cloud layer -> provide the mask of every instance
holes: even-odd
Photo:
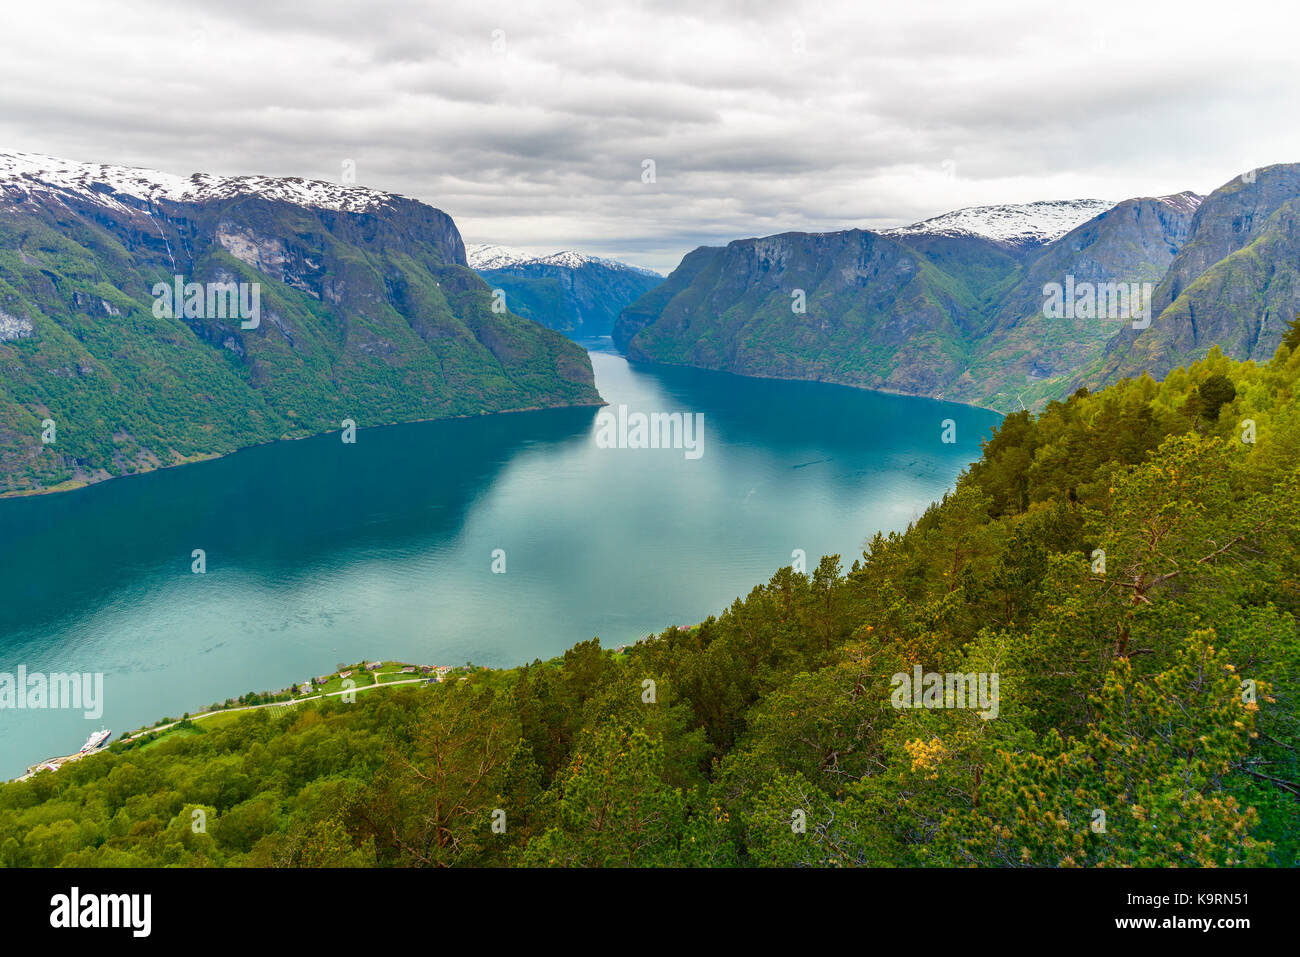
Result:
[[[338,181],[345,160],[355,161],[358,183],[417,197],[451,213],[469,242],[494,242],[543,252],[571,248],[668,271],[693,246],[782,231],[897,226],[960,206],[1078,197],[1113,198],[1212,189],[1251,166],[1300,160],[1300,72],[1295,68],[1294,39],[1300,20],[1293,3],[1258,2],[1233,8],[1101,0],[1067,10],[1030,2],[792,3],[697,0],[454,4],[385,0],[367,3],[141,0],[119,4],[55,1],[6,8],[6,56],[0,59],[0,147],[188,173],[297,175]],[[643,180],[646,159],[654,161],[654,183]]]

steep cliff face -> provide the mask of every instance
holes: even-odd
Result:
[[[698,250],[682,266],[694,275],[688,282],[675,272],[662,288],[624,312],[615,340],[625,343],[629,358],[690,365],[752,375],[828,381],[930,395],[964,366],[964,333],[978,321],[978,296],[966,284],[939,270],[927,256],[905,244],[862,230],[823,234],[792,233],[737,241],[714,253]],[[637,327],[658,301],[663,303],[653,320]]]
[[[1160,375],[1204,355],[1216,343],[1237,359],[1273,355],[1285,325],[1300,309],[1300,166],[1267,168],[1227,184],[1207,199],[1190,192],[1118,202],[1059,236],[1050,231],[1096,208],[1095,201],[1037,205],[1018,214],[998,206],[996,221],[983,229],[973,209],[880,235],[857,230],[828,234],[787,234],[694,251],[660,288],[625,309],[615,330],[615,341],[632,359],[696,365],[746,374],[818,379],[964,401],[1003,410],[1040,406],[1077,388],[1147,371]],[[1058,316],[1045,308],[1052,286],[1081,289],[1108,286],[1138,292],[1142,311],[1080,311]],[[807,314],[791,313],[788,296],[795,287],[807,288]]]
[[[705,270],[712,270],[716,279],[719,255],[723,252],[723,247],[700,247],[688,253],[664,281],[624,308],[616,321],[611,333],[614,344],[621,351],[629,354],[631,341],[643,328],[656,320],[668,305],[680,296],[693,300],[704,294],[709,285],[706,280],[697,288],[694,284],[696,277]],[[685,300],[680,305],[689,305]]]
[[[0,154],[0,315],[0,413],[0,492],[100,479],[222,453],[250,444],[337,429],[345,418],[363,427],[407,420],[598,402],[586,353],[563,337],[515,315],[492,312],[490,290],[466,265],[464,245],[450,216],[423,203],[371,190],[292,180],[195,176],[187,180],[147,171],[87,166],[22,154]],[[212,299],[211,284],[228,283],[257,307],[257,321]],[[188,308],[160,306],[160,290],[177,286],[206,292]]]
[[[1045,287],[1121,284],[1128,290],[1153,292],[1189,234],[1191,220],[1200,197],[1190,193],[1169,197],[1133,199],[1121,203],[1042,248],[1026,259],[1013,286],[992,301],[990,326],[972,346],[970,365],[945,393],[948,398],[1009,409],[1035,405],[1066,393],[1075,375],[1101,361],[1108,343],[1134,321],[1131,313],[1049,316],[1045,311]]]
[[[1287,323],[1300,312],[1300,163],[1268,167],[1240,176],[1214,191],[1201,205],[1192,221],[1188,238],[1155,292],[1155,318],[1147,330],[1123,329],[1109,342],[1104,362],[1079,380],[1093,387],[1147,371],[1159,379],[1173,369],[1204,356],[1217,343],[1231,358],[1263,360],[1273,356]]]
[[[1156,308],[1162,310],[1172,303],[1184,290],[1210,267],[1248,245],[1265,232],[1274,213],[1300,196],[1300,164],[1285,164],[1252,171],[1235,178],[1212,192],[1198,208],[1191,224],[1190,236],[1171,265],[1157,293]]]

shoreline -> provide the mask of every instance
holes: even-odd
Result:
[[[804,382],[814,384],[834,386],[862,391],[907,398],[922,399],[991,412],[1004,418],[1010,414],[989,406],[938,396],[923,395],[872,386],[866,386],[824,379],[815,379],[795,376],[765,375],[737,372],[733,370],[712,368],[684,363],[674,363],[651,360],[634,359],[627,355],[614,352],[629,363],[653,368],[658,367],[677,369],[686,369],[735,376],[741,378],[785,382]]]
[[[612,346],[612,336],[572,340],[590,354],[595,351],[616,356],[631,365],[693,370],[750,379],[786,382],[806,382],[906,398],[922,399],[991,412],[1004,418],[1011,413],[977,403],[830,380],[778,375],[760,375],[694,365],[632,358],[614,347],[608,352],[592,349],[587,342],[607,342]],[[143,469],[123,475],[111,475],[87,481],[73,479],[45,488],[23,489],[0,492],[0,501],[73,492],[121,479],[125,479],[220,459],[246,450],[292,441],[302,441],[336,433],[341,429],[332,429],[307,435],[287,436],[242,446],[225,452],[200,454],[179,462]],[[397,420],[358,428],[360,432],[411,424],[464,420],[483,417],[565,409],[597,409],[610,406],[601,396],[601,402],[546,406],[532,406],[473,414]]]
[[[373,672],[362,663],[340,672],[332,672],[323,686],[313,684],[313,692],[292,696],[292,688],[302,685],[294,685],[273,694],[289,693],[290,698],[254,704],[223,707],[202,711],[169,721],[165,719],[155,725],[124,733],[115,741],[109,741],[92,751],[45,758],[30,765],[17,777],[0,780],[0,785],[28,781],[44,769],[55,773],[65,765],[97,754],[109,752],[114,744],[123,741],[133,741],[173,730],[185,722],[193,722],[212,717],[277,707],[286,708],[345,694],[358,694],[383,688],[444,683],[454,675],[461,673],[458,680],[463,681],[476,671],[507,671],[526,666],[527,662],[519,662],[497,668],[489,666],[427,666],[398,661],[382,661]],[[359,666],[361,673],[373,678],[370,684],[351,688],[341,687],[333,691],[325,690],[337,680],[340,684],[357,672]],[[659,634],[651,633],[630,642],[601,649],[617,660],[630,645],[659,638]],[[415,677],[381,681],[382,676],[408,674],[400,669],[415,667]],[[677,630],[693,631],[700,627],[700,622],[692,625],[676,625]],[[397,670],[383,670],[386,666]]]
[[[57,771],[67,764],[98,754],[110,751],[113,745],[122,741],[133,741],[172,730],[186,721],[193,722],[217,716],[277,707],[293,707],[299,704],[347,694],[358,694],[381,688],[418,684],[441,683],[452,673],[464,670],[463,666],[429,666],[429,671],[418,670],[427,666],[412,666],[408,662],[380,662],[380,667],[372,671],[363,667],[363,673],[374,679],[368,684],[351,688],[343,687],[333,691],[319,690],[312,693],[293,695],[291,690],[295,685],[274,694],[289,693],[291,697],[256,704],[217,708],[198,712],[181,718],[126,732],[115,741],[110,741],[95,750],[42,759],[27,767],[23,774],[3,783],[15,783],[29,780],[42,770]],[[404,674],[403,667],[416,667],[415,677],[384,681],[380,680],[382,676]],[[332,673],[329,682],[318,687],[324,689],[337,678],[339,682],[357,672],[354,666],[341,677],[339,672]],[[381,670],[386,666],[392,666],[399,670]]]
[[[69,493],[104,484],[108,482],[136,477],[208,462],[227,457],[249,449],[264,447],[284,442],[303,441],[341,432],[340,428],[305,435],[289,436],[240,446],[227,452],[207,453],[178,462],[144,469],[122,475],[112,475],[88,481],[69,480],[47,488],[23,489],[0,492],[0,501],[13,499]],[[358,432],[398,426],[424,423],[465,420],[486,417],[568,409],[600,409],[610,404],[601,397],[601,402],[550,406],[534,406],[473,414],[402,420],[358,427]]]

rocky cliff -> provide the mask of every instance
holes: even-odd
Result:
[[[1190,192],[1107,204],[1085,201],[965,210],[883,234],[859,230],[822,234],[789,233],[693,250],[662,285],[625,309],[614,331],[615,342],[631,359],[699,366],[751,375],[812,379],[964,401],[1005,411],[1039,406],[1085,385],[1094,386],[1146,371],[1158,376],[1205,355],[1215,343],[1237,359],[1273,355],[1285,325],[1300,309],[1300,166],[1276,166],[1237,178],[1206,198]],[[1095,293],[1096,305],[1054,314],[1049,305],[1053,288]],[[1118,291],[1134,293],[1133,307],[1112,308]]]
[[[196,175],[187,179],[149,171],[79,164],[26,154],[0,154],[0,491],[13,492],[96,480],[214,455],[259,442],[338,429],[345,418],[363,427],[406,421],[541,407],[599,403],[586,353],[558,334],[513,314],[493,312],[491,290],[466,264],[464,245],[451,217],[423,203],[375,190],[290,179]],[[257,305],[256,318],[223,306],[222,289],[243,294],[243,306]],[[203,293],[191,301],[170,303],[172,288]]]
[[[1122,329],[1108,345],[1104,363],[1080,377],[1080,383],[1095,386],[1145,372],[1159,379],[1173,369],[1204,356],[1214,344],[1234,359],[1268,360],[1276,350],[1287,323],[1300,313],[1300,164],[1272,166],[1242,174],[1213,192],[1195,212],[1187,237],[1155,292],[1155,319],[1146,330]]]

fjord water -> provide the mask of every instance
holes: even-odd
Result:
[[[66,494],[0,500],[0,673],[103,672],[104,715],[88,720],[81,711],[0,710],[0,777],[11,777],[39,759],[75,752],[93,729],[122,731],[249,692],[281,688],[362,658],[506,666],[549,657],[595,635],[608,647],[720,612],[804,549],[810,571],[822,554],[840,553],[847,568],[876,530],[902,529],[951,486],[1000,417],[994,413],[958,405],[811,383],[759,380],[681,368],[629,366],[606,343],[589,343],[598,387],[605,400],[637,412],[703,412],[702,456],[689,460],[681,450],[598,448],[595,409],[551,410],[361,430],[351,446],[335,434],[253,448],[209,462],[111,481]],[[944,419],[956,421],[956,443],[940,442]],[[206,574],[191,572],[194,549],[206,551]],[[505,552],[505,574],[492,572],[495,549]]]

